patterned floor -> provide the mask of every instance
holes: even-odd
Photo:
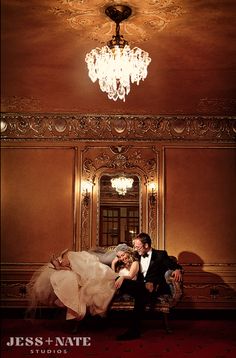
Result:
[[[234,358],[236,357],[236,322],[232,320],[174,320],[170,322],[174,333],[168,334],[163,330],[161,322],[156,320],[148,320],[144,321],[142,338],[133,341],[121,342],[116,340],[116,335],[122,333],[127,325],[125,320],[119,320],[115,319],[107,321],[93,320],[88,321],[81,325],[77,334],[72,334],[71,328],[67,323],[60,320],[52,320],[38,319],[33,321],[21,319],[2,319],[1,358],[39,357],[64,358],[93,358],[129,358],[133,357],[152,358]]]

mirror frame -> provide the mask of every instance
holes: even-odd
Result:
[[[157,172],[158,164],[158,152],[155,147],[151,146],[114,145],[110,146],[95,146],[85,147],[81,154],[81,160],[82,164],[81,173],[81,182],[88,181],[93,184],[88,200],[85,200],[85,196],[81,188],[80,199],[81,203],[80,210],[79,250],[86,250],[99,245],[99,228],[100,212],[99,187],[100,179],[103,174],[116,175],[120,173],[124,174],[128,176],[133,175],[137,175],[140,179],[140,210],[141,214],[140,223],[140,232],[148,232],[152,239],[154,248],[158,246],[159,203],[158,189],[155,194],[155,201],[150,201],[151,195],[148,183],[154,182],[158,185],[158,176]]]

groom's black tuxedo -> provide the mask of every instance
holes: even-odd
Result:
[[[131,331],[139,332],[140,318],[141,320],[145,307],[145,305],[149,299],[154,298],[164,293],[169,293],[169,288],[165,280],[165,275],[166,271],[170,270],[181,269],[181,266],[174,261],[170,258],[165,250],[160,250],[152,249],[151,258],[145,277],[144,277],[140,269],[139,271],[137,280],[133,280],[125,279],[122,284],[120,290],[121,293],[127,293],[134,297],[135,301],[134,305],[133,316],[131,323]],[[146,285],[148,282],[153,284],[155,290],[151,293],[146,289]],[[141,260],[141,257],[138,258]]]
[[[176,263],[175,261],[170,258],[165,250],[160,250],[152,249],[151,258],[149,266],[145,277],[143,277],[143,274],[139,270],[138,278],[137,280],[145,283],[149,282],[153,283],[154,287],[154,290],[158,285],[158,294],[161,294],[165,292],[169,292],[169,289],[167,283],[166,285],[165,275],[166,271],[170,270],[181,269],[181,266]],[[138,259],[141,260],[141,257]]]

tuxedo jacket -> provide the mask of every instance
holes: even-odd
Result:
[[[166,271],[169,270],[181,269],[182,267],[178,264],[172,259],[170,258],[165,250],[157,250],[152,248],[152,254],[149,266],[145,278],[141,272],[141,266],[139,271],[137,280],[140,281],[147,283],[145,282],[152,282],[154,285],[154,287],[160,287],[158,288],[159,294],[161,290],[161,293],[168,292],[168,285],[166,284],[165,275]],[[139,259],[141,260],[141,256]]]

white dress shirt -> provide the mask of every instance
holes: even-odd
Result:
[[[141,255],[140,265],[141,271],[144,277],[145,277],[151,260],[152,251],[151,249],[147,252],[148,256],[146,257],[142,257]]]

